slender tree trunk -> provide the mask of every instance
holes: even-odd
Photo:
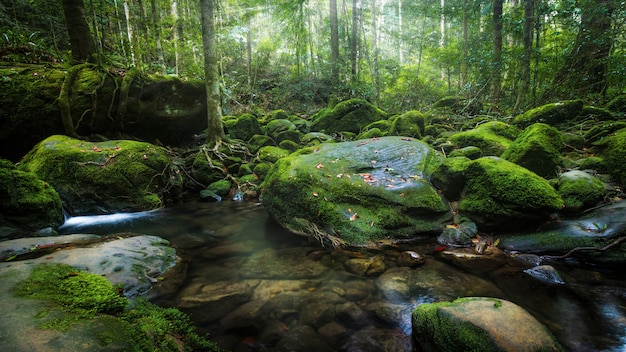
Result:
[[[492,79],[492,99],[494,103],[498,103],[501,95],[502,69],[502,46],[503,42],[502,33],[502,24],[503,0],[493,0],[493,38]]]
[[[63,0],[62,3],[69,36],[72,53],[72,64],[76,64],[88,62],[92,62],[94,58],[93,57],[96,51],[93,39],[85,15],[84,0]]]
[[[402,64],[404,63],[404,45],[403,47],[404,39],[404,28],[403,17],[402,0],[398,0],[398,29],[399,33],[398,53],[399,63]]]
[[[218,64],[216,48],[215,27],[215,0],[200,0],[202,27],[202,34],[204,57],[204,68],[206,89],[207,103],[208,132],[207,144],[216,150],[225,138],[225,135],[222,122],[221,105],[219,82]]]
[[[530,89],[531,73],[531,65],[533,38],[533,32],[535,25],[535,0],[524,0],[524,18],[523,41],[523,53],[521,65],[521,83],[515,106],[513,110],[517,111],[524,106],[524,102],[527,98]]]
[[[357,79],[357,59],[358,37],[358,0],[352,0],[352,30],[351,34],[352,38],[351,43],[351,78],[354,83]]]
[[[178,11],[178,0],[173,0],[171,6],[171,13],[174,23],[174,27],[172,32],[174,45],[175,64],[175,68],[174,70],[176,75],[180,75],[180,68],[183,64],[181,44],[182,38],[182,26],[179,19]]]
[[[375,104],[379,104],[381,87],[380,83],[379,62],[378,34],[378,23],[379,19],[378,8],[376,0],[371,0],[372,12],[372,37],[373,59],[373,68],[375,88]]]
[[[330,25],[331,47],[331,79],[334,85],[339,82],[339,44],[338,23],[337,4],[336,0],[329,0],[330,8]]]
[[[247,16],[247,26],[248,28],[246,36],[246,41],[247,63],[247,79],[248,87],[252,87],[252,36],[251,31],[252,33],[251,22],[251,16]]]
[[[464,86],[467,84],[468,74],[468,67],[469,35],[468,4],[468,0],[464,0],[463,7],[462,23],[463,27],[462,40],[462,49],[461,72],[461,85]]]
[[[445,0],[440,0],[440,8],[441,12],[440,19],[440,40],[439,45],[442,50],[445,48],[446,23],[445,16]],[[445,81],[445,74],[446,70],[442,65],[441,70],[441,79]]]
[[[136,45],[135,37],[134,35],[132,15],[130,10],[130,6],[128,2],[130,0],[123,0],[124,7],[124,11],[126,19],[127,33],[128,38],[130,45],[131,61],[133,66],[137,66]]]
[[[151,9],[152,15],[152,22],[153,30],[155,38],[155,42],[157,54],[157,66],[160,73],[165,73],[165,56],[163,50],[161,39],[161,35],[159,22],[159,13],[157,9],[156,0],[150,0]]]

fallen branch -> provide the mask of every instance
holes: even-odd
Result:
[[[605,246],[600,248],[594,247],[577,247],[572,249],[565,254],[560,256],[546,256],[546,258],[553,259],[564,259],[579,251],[596,251],[603,252],[625,241],[626,241],[626,236],[617,239],[613,242]]]

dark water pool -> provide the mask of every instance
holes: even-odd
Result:
[[[191,203],[152,212],[124,216],[75,219],[61,229],[63,233],[94,233],[106,235],[121,232],[134,232],[161,236],[169,240],[184,260],[184,270],[160,283],[151,296],[157,304],[177,307],[190,314],[200,331],[232,351],[410,351],[410,311],[419,304],[468,296],[490,296],[509,300],[523,307],[548,327],[568,351],[626,351],[626,276],[616,269],[567,266],[558,262],[552,262],[566,282],[561,285],[540,282],[523,273],[523,268],[508,265],[479,274],[469,272],[444,262],[434,251],[435,241],[415,244],[410,248],[426,256],[426,263],[414,269],[397,265],[400,248],[374,251],[332,251],[300,237],[288,233],[270,220],[262,206],[253,203],[225,201],[220,203]]]

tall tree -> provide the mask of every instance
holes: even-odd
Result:
[[[222,121],[220,89],[219,84],[218,64],[216,48],[215,21],[215,0],[200,0],[202,29],[202,37],[204,56],[204,68],[207,102],[208,132],[207,144],[216,149],[220,146],[225,137]]]
[[[339,80],[339,40],[338,23],[337,4],[337,0],[329,0],[330,8],[329,18],[330,22],[331,49],[331,79],[335,85]]]
[[[529,93],[531,77],[531,65],[533,37],[535,24],[535,0],[524,0],[524,16],[523,39],[523,53],[521,65],[521,84],[518,93],[516,102],[513,110],[516,111],[523,107],[523,103]]]
[[[492,63],[493,67],[492,72],[492,99],[495,103],[499,102],[501,93],[502,77],[502,51],[503,39],[502,30],[503,26],[502,22],[503,8],[503,0],[493,0],[493,52]]]
[[[581,15],[579,30],[574,44],[561,68],[555,75],[554,86],[557,91],[559,87],[565,88],[559,95],[563,98],[569,98],[593,94],[604,94],[607,87],[606,75],[609,55],[613,44],[612,21],[612,16],[615,6],[615,0],[580,0],[578,3],[580,7]]]
[[[85,15],[84,0],[63,0],[62,3],[68,31],[72,53],[72,64],[78,64],[93,61],[93,57],[96,51],[95,44],[87,21]]]

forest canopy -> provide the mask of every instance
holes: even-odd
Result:
[[[431,104],[443,96],[456,95],[487,102],[487,108],[516,113],[541,104],[563,99],[583,98],[592,103],[603,103],[622,92],[626,77],[625,33],[626,5],[623,1],[600,0],[295,0],[215,0],[216,47],[223,109],[225,114],[277,109],[306,112],[332,102],[354,97],[366,98],[389,112],[400,112]],[[87,26],[97,55],[94,59],[98,64],[123,68],[135,67],[144,72],[172,75],[188,80],[204,79],[203,48],[200,1],[178,0],[37,0],[0,0],[0,61],[37,63],[50,62],[72,64],[69,30],[76,25],[67,22],[63,7],[68,3],[82,5]]]

